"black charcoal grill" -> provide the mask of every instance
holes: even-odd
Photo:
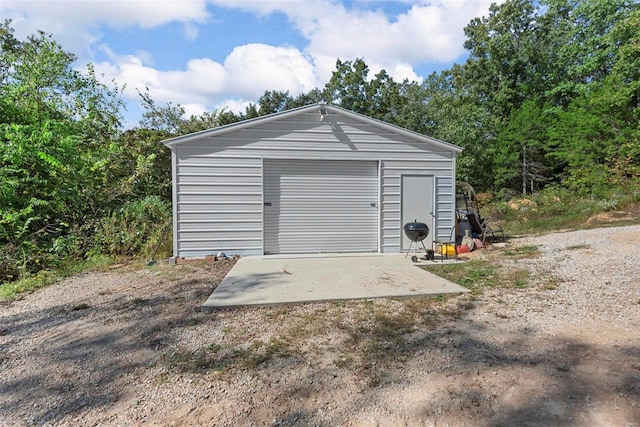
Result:
[[[429,232],[428,226],[424,223],[414,220],[414,222],[409,222],[405,224],[403,228],[406,236],[411,241],[406,257],[413,246],[413,252],[412,261],[416,263],[418,259],[416,254],[418,242],[421,243],[427,255],[426,255],[428,260],[430,256],[430,251],[425,247],[423,240],[428,236]]]

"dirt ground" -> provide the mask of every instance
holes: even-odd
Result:
[[[490,287],[452,298],[385,299],[263,308],[240,308],[202,315],[200,307],[235,261],[223,260],[204,265],[166,266],[121,266],[109,271],[78,275],[0,307],[0,426],[55,425],[157,426],[226,425],[477,426],[640,426],[640,259],[637,254],[640,225],[564,233],[513,240],[506,247],[476,254],[476,258],[507,259],[507,251],[519,247],[539,247],[535,255],[510,257],[504,268],[524,268],[532,272],[530,284],[519,286]]]

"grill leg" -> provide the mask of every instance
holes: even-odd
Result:
[[[408,249],[406,255],[405,253],[405,258],[407,258],[409,253],[410,253],[412,247],[415,243],[417,246],[417,243],[413,241],[412,242],[411,240],[410,245]],[[415,254],[415,246],[414,248],[414,256]]]
[[[418,259],[417,254],[418,241],[411,240],[410,245],[405,256],[406,259],[411,251],[411,250],[413,246],[413,254],[412,258],[411,258],[413,262],[417,262]],[[429,251],[426,247],[423,240],[419,240],[424,249],[426,258],[429,259]]]

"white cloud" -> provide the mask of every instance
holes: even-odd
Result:
[[[206,6],[206,0],[169,1],[130,0],[124,1],[96,0],[2,0],[2,19],[13,19],[13,26],[19,39],[40,30],[54,34],[58,42],[82,58],[91,56],[91,49],[94,44],[100,41],[101,33],[98,28],[103,25],[111,28],[120,29],[134,27],[149,29],[172,22],[185,22],[184,37],[191,41],[199,34],[193,23],[204,23],[209,16]]]
[[[213,0],[221,6],[236,8],[262,15],[277,12],[285,13],[293,24],[309,41],[305,51],[313,60],[316,66],[316,74],[321,81],[326,81],[334,70],[336,57],[346,61],[362,57],[372,70],[382,67],[396,79],[421,80],[414,72],[415,66],[428,63],[446,64],[460,58],[464,53],[463,43],[465,39],[463,29],[472,18],[486,14],[490,5],[497,0],[427,0],[420,2],[406,2],[412,5],[407,11],[394,17],[387,16],[383,11],[359,8],[357,2],[353,8],[347,8],[340,2],[326,0],[313,2],[285,1]],[[362,6],[369,6],[368,2],[363,2]]]
[[[244,113],[245,110],[252,102],[255,103],[255,101],[250,101],[228,98],[230,99],[225,99],[217,103],[218,104],[213,107],[219,111],[227,110],[236,113],[240,112]]]
[[[74,25],[83,24],[90,27],[98,23],[102,23],[114,28],[122,28],[132,26],[137,26],[148,29],[171,22],[204,22],[208,16],[205,0],[171,1],[128,0],[124,1],[96,0],[3,0],[3,15],[9,15],[13,13],[21,13],[29,16],[30,27],[35,27],[37,23],[50,23],[57,18],[59,22]]]
[[[128,99],[137,99],[137,90],[144,91],[146,87],[158,101],[166,102],[170,101],[187,104],[200,99],[205,102],[207,98],[223,92],[225,73],[223,66],[209,59],[194,59],[187,62],[185,70],[161,71],[146,65],[148,58],[144,61],[136,55],[117,55],[109,50],[106,46],[101,47],[108,56],[108,61],[99,62],[95,64],[96,74],[103,75],[106,81],[114,80],[120,83],[126,83],[127,87],[124,94]]]
[[[106,82],[114,81],[127,86],[124,97],[138,102],[137,89],[144,91],[148,87],[154,100],[162,103],[171,101],[183,105],[189,114],[199,114],[204,111],[227,106],[233,111],[241,111],[267,90],[287,90],[293,95],[324,85],[335,69],[336,59],[347,60],[363,58],[370,68],[370,78],[383,68],[396,80],[422,80],[415,70],[419,65],[452,63],[463,55],[464,27],[473,17],[486,15],[492,0],[430,0],[397,2],[399,13],[390,16],[367,1],[350,3],[349,7],[336,0],[299,1],[239,0],[134,0],[120,1],[98,0],[1,0],[2,4],[2,19],[11,18],[18,37],[23,38],[39,29],[52,33],[64,48],[78,54],[82,61],[94,61],[96,51],[107,54],[107,60],[95,63],[96,73],[104,73]],[[198,40],[203,23],[211,22],[212,15],[207,9],[208,3],[265,16],[275,12],[285,14],[294,29],[307,40],[307,45],[294,47],[252,43],[229,48],[226,58],[193,58],[182,64],[167,66],[162,70],[155,68],[154,53],[133,49],[129,52],[114,52],[102,42],[104,30],[129,31],[136,28],[151,29],[170,23],[181,23],[182,37],[188,41]]]
[[[227,73],[226,84],[229,91],[237,94],[246,99],[254,99],[261,95],[265,90],[289,90],[293,95],[310,90],[317,86],[312,64],[306,59],[298,49],[290,47],[277,47],[261,44],[250,44],[236,47],[224,61],[224,66]]]
[[[192,41],[196,40],[199,34],[199,31],[197,26],[191,23],[185,23],[183,27],[183,34],[186,40]]]
[[[426,4],[412,6],[407,12],[399,15],[393,22],[380,11],[369,11],[347,10],[341,6],[333,6],[333,13],[310,22],[306,16],[299,20],[294,17],[310,41],[308,51],[311,56],[332,56],[344,59],[364,58],[367,63],[384,65],[388,72],[396,79],[408,78],[411,80],[415,75],[412,68],[420,64],[431,63],[451,63],[464,54],[463,44],[464,38],[463,27],[474,17],[479,15],[478,10],[487,10],[492,0],[443,0]],[[328,70],[318,70],[319,74],[326,74]],[[412,63],[412,67],[405,66]]]
[[[255,100],[267,90],[289,90],[293,95],[310,90],[317,86],[312,66],[297,49],[287,47],[281,48],[258,44],[251,44],[235,48],[222,64],[207,58],[189,60],[183,70],[161,71],[148,66],[152,60],[146,52],[142,57],[135,55],[117,55],[105,46],[100,47],[108,57],[108,61],[99,62],[95,65],[96,75],[103,75],[105,82],[115,81],[126,84],[125,97],[132,100],[138,100],[137,90],[142,91],[148,88],[154,100],[161,103],[171,102],[183,105],[189,114],[199,114],[211,106],[225,102],[230,103],[230,99],[240,99],[233,106],[233,112],[239,105],[246,106],[250,100]]]

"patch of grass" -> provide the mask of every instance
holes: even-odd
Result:
[[[519,259],[522,258],[531,258],[536,257],[540,255],[540,251],[538,247],[533,245],[526,245],[528,246],[523,246],[512,248],[507,249],[502,252],[505,256],[514,257]]]
[[[389,303],[375,302],[366,304],[362,303],[358,306],[359,310],[354,321],[341,322],[340,327],[345,336],[338,349],[340,354],[333,360],[336,366],[349,369],[357,373],[368,387],[374,387],[385,381],[387,366],[395,366],[405,360],[417,349],[415,341],[416,333],[421,336],[423,330],[431,330],[442,314],[446,314],[440,304],[432,298],[426,297],[422,298],[393,300],[393,307],[389,307]]]
[[[485,212],[490,212],[490,216],[499,220],[508,235],[525,234],[537,234],[560,230],[569,230],[606,225],[607,222],[618,225],[628,225],[640,223],[640,218],[637,214],[639,207],[639,180],[633,180],[622,186],[616,185],[607,190],[596,192],[592,194],[581,194],[573,190],[559,186],[550,186],[532,195],[521,197],[487,200],[484,208]]]
[[[105,270],[114,263],[114,259],[106,256],[100,256],[90,258],[81,262],[70,262],[63,264],[56,270],[42,270],[35,274],[25,276],[16,281],[0,284],[0,301],[5,300],[12,300],[20,298],[21,294],[29,293],[43,287],[48,286],[64,278],[83,271],[100,271]]]
[[[510,268],[508,269],[502,269],[502,279],[507,283],[511,283],[513,287],[518,289],[525,288],[528,286],[531,280],[531,273],[528,269],[518,268]]]
[[[195,264],[191,264],[173,265],[172,266],[160,264],[156,264],[151,267],[153,270],[156,277],[169,280],[170,281],[176,281],[197,270],[202,267]]]
[[[46,270],[43,270],[34,275],[28,276],[13,282],[7,283],[0,285],[0,300],[17,299],[21,294],[28,293],[45,286],[55,283],[60,277],[54,272]]]
[[[531,274],[528,269],[521,268],[505,267],[488,260],[473,260],[466,263],[433,266],[425,267],[430,271],[446,279],[456,283],[472,291],[472,294],[481,294],[483,289],[495,287],[518,288],[526,288],[532,281]],[[529,254],[538,250],[536,249],[527,249],[523,252],[517,251],[515,256],[520,253],[524,253]]]
[[[543,284],[543,288],[546,290],[556,290],[562,282],[560,279],[554,277],[550,277],[545,280]]]
[[[475,292],[485,287],[490,287],[503,285],[498,274],[498,267],[486,260],[473,260],[466,263],[443,265],[436,265],[427,267],[428,270],[446,279],[469,289]]]
[[[572,245],[567,247],[566,249],[569,250],[578,250],[587,249],[591,248],[591,245],[585,244],[580,244],[576,245]]]
[[[170,370],[180,372],[200,372],[207,370],[223,372],[235,369],[250,370],[257,368],[260,364],[265,363],[276,357],[290,357],[296,354],[291,345],[286,338],[274,337],[267,342],[256,340],[247,347],[224,346],[219,344],[210,344],[206,347],[195,350],[176,350],[166,353],[162,359],[162,363]]]

